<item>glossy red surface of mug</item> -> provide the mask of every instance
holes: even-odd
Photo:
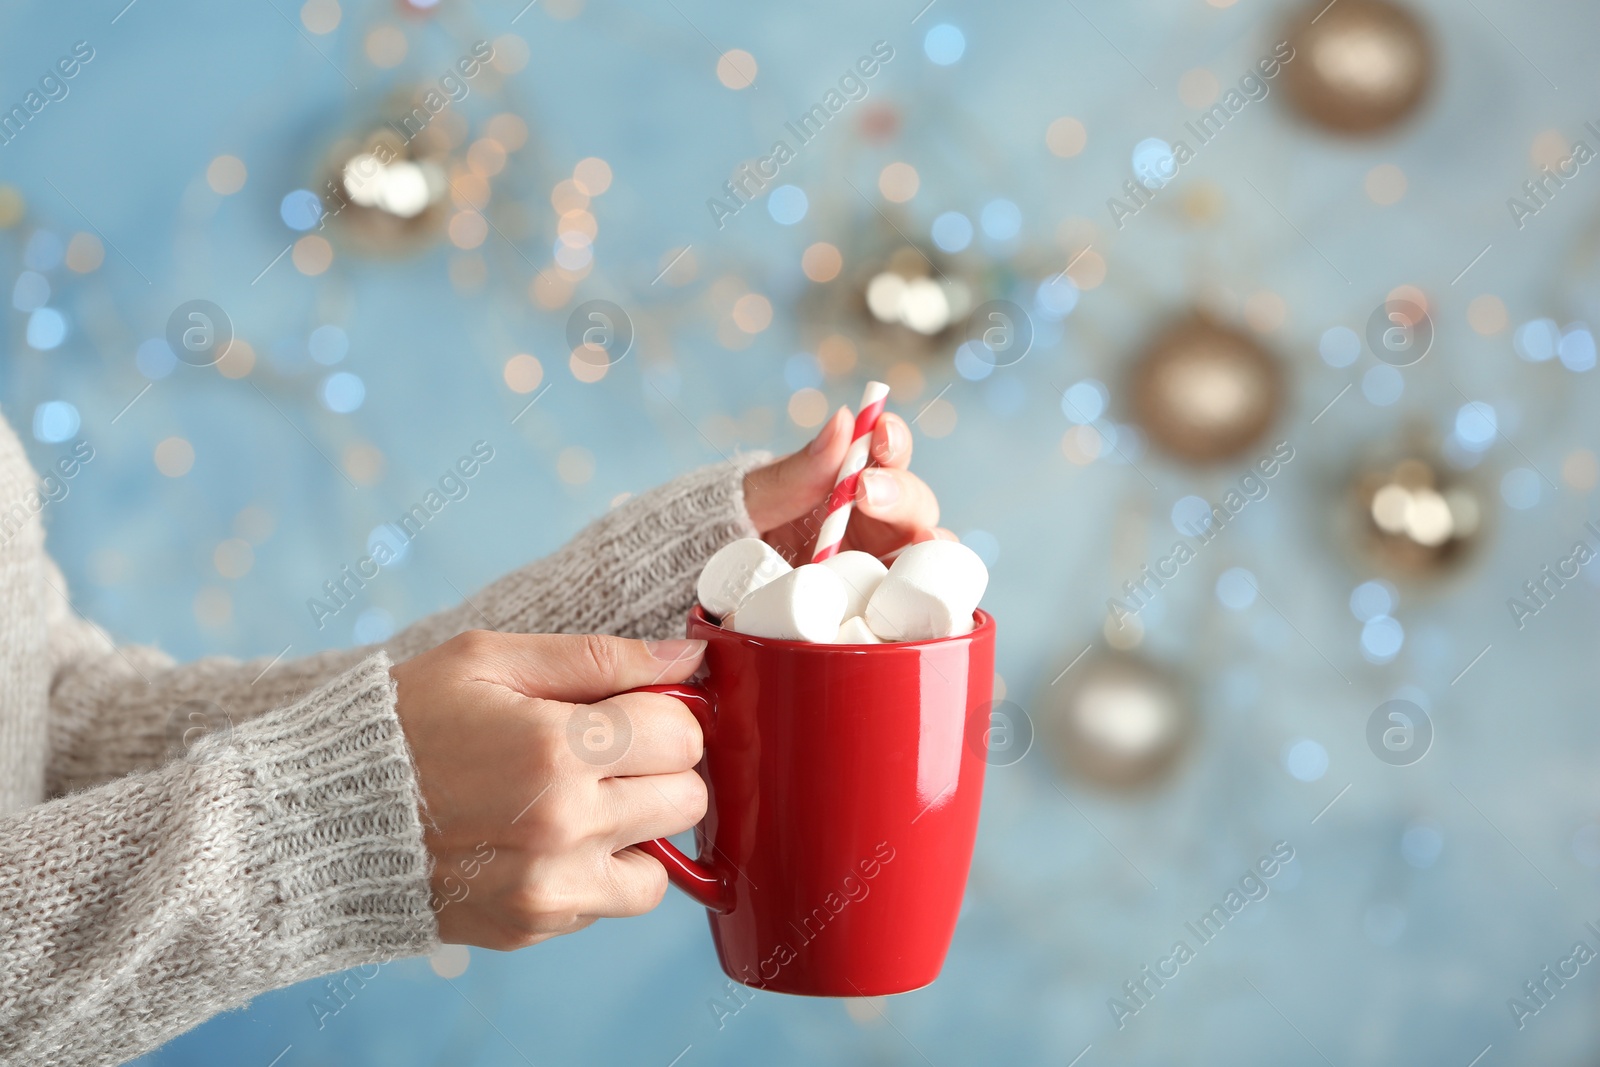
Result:
[[[973,633],[944,639],[883,645],[823,645],[752,637],[720,628],[696,606],[689,617],[687,636],[708,641],[703,668],[692,684],[648,687],[678,697],[696,714],[705,733],[709,812],[696,831],[699,859],[690,859],[664,839],[639,846],[664,863],[674,883],[709,908],[713,939],[725,973],[746,985],[786,993],[839,997],[894,994],[926,986],[938,976],[952,938],[969,870],[979,815],[993,684],[995,622],[980,610]]]

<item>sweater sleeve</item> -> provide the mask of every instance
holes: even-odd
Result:
[[[386,655],[377,652],[294,704],[197,739],[183,759],[0,818],[0,1062],[77,1065],[123,1062],[262,992],[332,971],[432,951],[437,942],[415,774],[395,710],[395,689]]]
[[[117,645],[102,631],[74,613],[58,571],[51,565],[50,649],[53,665],[47,794],[56,796],[157,766],[185,750],[185,740],[223,723],[239,724],[292,701],[381,648],[397,663],[471,628],[528,633],[606,633],[641,639],[680,635],[698,574],[708,556],[733,539],[756,535],[744,507],[743,474],[771,459],[766,453],[751,453],[689,474],[628,501],[591,523],[559,551],[497,580],[461,604],[425,618],[375,647],[243,662],[216,656],[180,666],[154,648]]]

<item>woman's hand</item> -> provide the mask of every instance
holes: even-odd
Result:
[[[643,642],[601,636],[519,635],[472,630],[395,667],[399,718],[413,756],[423,797],[426,846],[434,859],[433,898],[441,941],[508,951],[583,928],[599,917],[640,915],[658,905],[669,883],[660,862],[629,846],[692,828],[706,812],[707,789],[694,768],[702,755],[702,733],[692,714],[675,698],[657,694],[616,694],[633,687],[684,680],[698,667],[704,641]]]
[[[853,418],[849,409],[841,407],[804,449],[745,475],[746,511],[764,539],[792,563],[808,562],[828,499],[849,444]],[[936,497],[928,485],[908,470],[912,449],[911,428],[897,415],[886,413],[879,420],[871,438],[869,454],[876,465],[863,472],[842,549],[865,551],[881,557],[907,544],[935,538],[956,539],[951,532],[938,528],[939,509]]]

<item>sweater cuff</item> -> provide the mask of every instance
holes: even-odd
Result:
[[[253,787],[248,792],[252,878],[262,896],[260,914],[274,923],[276,944],[295,946],[295,971],[315,963],[315,973],[428,952],[437,945],[437,921],[429,905],[431,860],[423,842],[419,785],[395,708],[396,692],[387,655],[380,651],[295,704],[232,729],[231,744]]]

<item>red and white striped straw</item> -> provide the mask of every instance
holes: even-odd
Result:
[[[854,426],[852,439],[826,506],[826,513],[820,528],[812,562],[821,562],[838,554],[853,507],[861,472],[868,466],[870,445],[873,431],[883,412],[889,389],[884,383],[872,381],[867,383]]]

